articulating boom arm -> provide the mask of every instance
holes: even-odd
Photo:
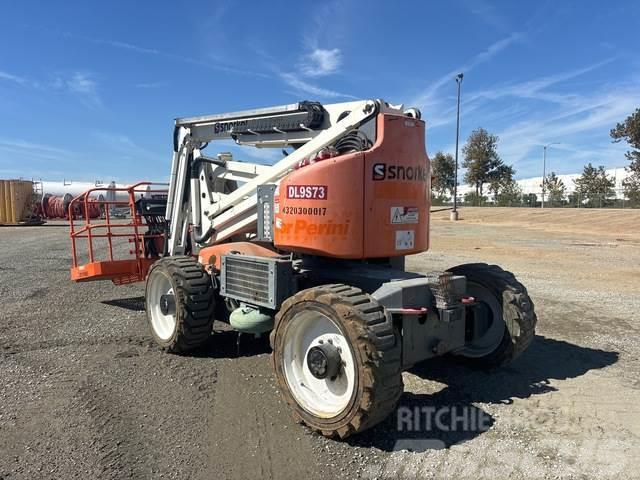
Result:
[[[315,102],[304,102],[283,106],[217,115],[177,119],[174,136],[174,150],[166,215],[170,227],[168,236],[167,253],[173,255],[184,253],[191,223],[195,241],[200,244],[219,242],[239,234],[254,232],[257,220],[257,186],[265,184],[276,184],[301,161],[361,126],[381,112],[402,113],[402,106],[391,106],[381,100],[364,100],[323,106]],[[214,158],[203,156],[202,149],[211,141],[232,139],[239,145],[246,145],[262,148],[278,148],[294,146],[294,151],[272,166],[233,161],[228,154],[220,154]]]

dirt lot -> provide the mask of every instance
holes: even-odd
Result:
[[[399,411],[421,412],[448,407],[482,419],[485,428],[438,428],[409,431],[396,414],[371,431],[344,442],[323,439],[294,424],[274,385],[265,342],[244,338],[237,346],[235,332],[218,331],[206,347],[192,356],[165,355],[150,342],[144,318],[142,285],[116,287],[109,283],[74,285],[68,280],[69,250],[65,226],[0,228],[0,479],[79,478],[281,479],[382,478],[640,478],[640,314],[640,211],[515,210],[517,209],[463,209],[461,222],[449,223],[448,212],[435,213],[432,222],[432,251],[410,258],[408,268],[423,272],[475,261],[497,263],[513,271],[528,288],[539,314],[538,336],[528,351],[511,367],[492,373],[471,370],[447,359],[426,363],[405,374],[405,391]]]

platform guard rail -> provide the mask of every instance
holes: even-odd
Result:
[[[149,200],[166,201],[168,184],[148,182],[141,182],[128,187],[119,188],[95,187],[74,198],[68,206],[72,255],[71,280],[78,282],[101,280],[111,280],[116,286],[144,280],[151,265],[159,258],[164,248],[164,236],[165,224],[164,211],[158,208],[147,211],[139,207]],[[113,250],[115,239],[127,239],[130,246],[128,254]],[[88,214],[97,203],[102,211],[102,218],[92,220]],[[85,255],[81,257],[78,244],[81,239],[87,240]],[[80,219],[74,218],[73,212],[79,210],[82,214]],[[96,245],[97,239],[106,239],[106,244]],[[107,251],[106,255],[97,255],[105,246]],[[98,199],[97,192],[105,192],[103,198]],[[126,193],[126,199],[117,199],[123,197],[122,192]]]

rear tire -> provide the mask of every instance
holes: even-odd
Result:
[[[401,368],[401,341],[383,307],[367,294],[356,288],[344,285],[326,285],[303,290],[286,300],[277,316],[270,338],[273,351],[271,359],[282,395],[292,409],[294,418],[324,436],[344,438],[369,428],[386,418],[394,409],[403,391]],[[329,344],[339,350],[338,369],[324,379],[311,374],[309,359],[312,348]]]
[[[464,275],[467,279],[468,289],[471,295],[476,297],[476,304],[490,312],[492,319],[492,326],[487,329],[488,334],[493,328],[494,342],[490,339],[477,337],[467,342],[463,349],[453,353],[463,358],[472,366],[484,368],[493,368],[507,365],[517,358],[531,343],[535,335],[535,328],[537,321],[533,303],[526,289],[515,277],[512,273],[504,270],[498,266],[481,263],[461,265],[448,270],[456,275]],[[500,327],[496,337],[495,327]]]
[[[164,257],[154,263],[147,277],[145,292],[145,304],[149,326],[155,342],[165,350],[175,353],[186,352],[198,347],[208,340],[211,334],[214,320],[213,312],[215,307],[214,294],[210,277],[194,257],[186,256]],[[162,311],[161,305],[168,297],[172,303],[171,308]]]

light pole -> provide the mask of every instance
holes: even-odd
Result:
[[[455,164],[454,192],[454,204],[453,209],[450,215],[450,220],[454,221],[458,221],[457,200],[458,172],[458,161],[459,139],[460,115],[460,99],[461,85],[463,78],[463,73],[459,73],[455,78],[457,85],[457,114],[456,137]]]
[[[544,184],[546,177],[546,156],[547,148],[550,146],[554,145],[558,145],[561,143],[557,142],[553,142],[543,146],[543,160],[542,191],[542,195],[541,208],[544,208],[545,192],[545,182]]]

